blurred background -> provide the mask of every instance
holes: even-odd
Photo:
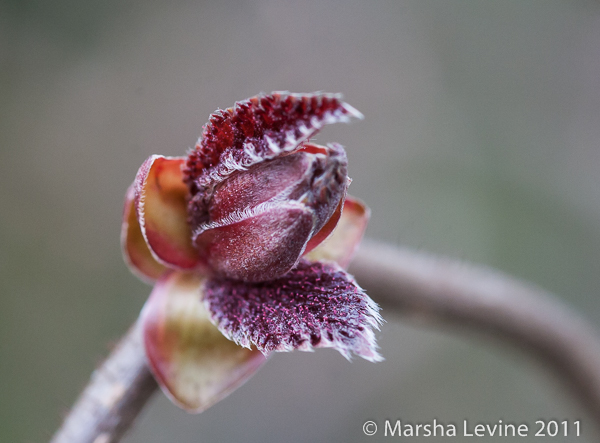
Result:
[[[598,325],[600,313],[600,2],[589,0],[499,1],[461,0],[285,1],[156,2],[101,0],[1,0],[0,15],[0,442],[47,442],[94,369],[136,317],[150,289],[131,275],[121,259],[119,236],[123,195],[143,160],[151,154],[181,155],[193,146],[210,112],[265,90],[343,92],[347,101],[364,113],[366,120],[324,129],[317,142],[337,141],[348,147],[352,193],[368,202],[373,212],[368,237],[497,267],[559,294],[568,305]],[[590,421],[545,369],[522,354],[481,338],[415,327],[383,311],[387,322],[378,336],[385,363],[348,362],[332,350],[277,355],[243,387],[199,417],[177,410],[162,394],[156,395],[124,442],[343,442],[384,441],[383,436],[365,437],[362,431],[364,420],[402,419],[407,422],[496,422],[535,423],[537,419],[582,420],[583,438],[521,438],[517,441],[593,441]]]

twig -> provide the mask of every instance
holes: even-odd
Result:
[[[404,315],[429,320],[436,325],[451,325],[489,335],[528,352],[536,357],[568,387],[598,425],[600,425],[600,340],[595,330],[552,295],[532,285],[521,282],[497,271],[365,241],[350,269],[358,281],[376,301],[380,302],[387,311],[394,310]],[[147,367],[142,347],[139,329],[136,323],[100,368],[93,374],[90,382],[50,443],[113,443],[118,442],[157,387]]]
[[[385,308],[392,309],[401,314],[443,326],[452,326],[490,336],[523,350],[538,360],[562,382],[585,409],[600,430],[600,338],[594,328],[580,316],[572,311],[553,295],[531,284],[517,280],[496,270],[372,242],[364,242],[350,269],[360,284]]]
[[[138,322],[136,322],[105,361],[93,374],[89,383],[64,421],[62,426],[54,436],[50,443],[111,443],[118,442],[131,425],[153,393],[156,391],[157,385],[147,365],[141,339],[141,334]]]

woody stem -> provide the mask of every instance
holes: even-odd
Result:
[[[117,443],[130,427],[147,402],[158,387],[147,365],[142,342],[139,320],[129,330],[102,365],[94,371],[88,384],[54,436],[50,443]]]
[[[511,345],[532,356],[560,381],[587,412],[600,431],[600,337],[597,330],[584,318],[571,310],[554,295],[530,283],[520,281],[499,271],[454,260],[371,242],[364,242],[350,269],[360,284],[387,310],[392,310],[407,318],[436,326],[450,327],[456,330],[477,333]]]
[[[373,298],[383,305],[384,313],[393,311],[409,319],[417,319],[434,325],[478,333],[509,344],[530,354],[558,378],[579,402],[596,424],[600,426],[600,340],[595,329],[582,318],[571,311],[554,296],[535,286],[515,279],[495,270],[372,242],[365,242],[351,265],[350,271]],[[139,326],[136,322],[107,359],[93,374],[89,383],[50,443],[117,443],[133,422],[157,387],[147,366],[141,340]]]

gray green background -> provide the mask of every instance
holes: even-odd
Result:
[[[260,92],[276,90],[339,92],[366,116],[365,121],[325,129],[317,138],[318,142],[338,141],[348,148],[353,193],[373,208],[370,237],[497,267],[560,294],[564,302],[597,325],[600,317],[600,3],[591,0],[325,1],[186,2],[1,0],[0,5],[0,442],[44,442],[49,438],[95,368],[138,313],[150,289],[130,274],[120,256],[119,233],[123,195],[143,159],[154,153],[181,155],[194,144],[210,112]],[[361,431],[364,420],[404,419],[409,422],[511,421],[533,425],[536,419],[583,420],[584,437],[514,440],[592,442],[589,419],[544,369],[522,354],[480,338],[406,325],[384,311],[387,322],[378,338],[387,361],[377,364],[360,361],[348,363],[336,351],[278,354],[242,388],[200,416],[190,416],[157,394],[125,442],[224,442],[389,441],[381,436],[366,438]],[[514,441],[490,438],[465,441]],[[447,441],[423,438],[403,441]]]

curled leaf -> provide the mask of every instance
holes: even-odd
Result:
[[[130,186],[127,191],[124,205],[122,226],[121,233],[121,245],[124,258],[131,270],[141,279],[147,282],[153,282],[166,272],[167,268],[156,260],[152,254],[143,236],[137,217],[135,207],[133,186]]]
[[[238,102],[231,108],[217,111],[211,115],[198,143],[187,159],[185,173],[192,195],[218,184],[224,177],[237,170],[243,170],[254,164],[294,151],[304,142],[309,140],[326,124],[349,121],[351,117],[363,118],[362,114],[351,106],[341,100],[341,95],[321,93],[305,94],[294,94],[287,92],[274,92],[268,95],[260,95]]]
[[[144,345],[151,368],[163,391],[178,405],[190,412],[199,413],[222,399],[252,376],[266,360],[260,352],[243,348],[224,337],[212,323],[201,299],[203,279],[197,275],[174,272],[162,277],[156,285],[141,314]]]
[[[202,261],[191,241],[191,229],[187,221],[187,202],[188,190],[183,181],[182,168],[186,158],[177,158],[154,155],[147,159],[139,169],[135,182],[135,200],[138,218],[142,233],[154,257],[163,264],[179,269],[193,269],[201,266]]]

